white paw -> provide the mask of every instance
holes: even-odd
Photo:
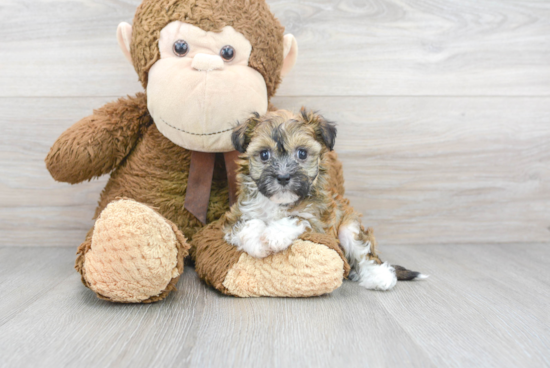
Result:
[[[250,220],[245,222],[240,223],[234,228],[232,232],[228,233],[225,238],[229,243],[238,247],[238,249],[243,251],[256,258],[262,258],[267,256],[271,253],[268,248],[268,244],[262,240],[262,235],[267,225],[262,220]]]
[[[397,284],[397,279],[394,268],[389,263],[384,263],[380,265],[375,263],[374,261],[369,261],[363,260],[358,266],[359,281],[360,285],[368,289],[375,290],[380,290],[384,291],[392,289]]]
[[[224,237],[227,242],[236,246],[250,255],[257,258],[263,258],[286,249],[302,234],[309,225],[306,221],[298,222],[298,219],[287,218],[283,218],[276,221],[272,221],[267,224],[264,221],[256,219],[239,223]]]
[[[288,248],[305,230],[307,225],[302,222],[300,224],[296,218],[283,218],[282,219],[270,222],[262,234],[262,239],[274,253],[282,251]]]

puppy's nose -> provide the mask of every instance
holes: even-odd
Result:
[[[199,71],[209,71],[223,69],[224,67],[224,63],[221,57],[217,55],[212,55],[200,53],[194,56],[192,63],[193,68]]]
[[[277,180],[280,185],[285,186],[289,183],[290,179],[290,174],[286,174],[284,175],[279,175],[277,176]]]

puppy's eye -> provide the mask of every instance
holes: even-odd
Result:
[[[174,43],[173,50],[174,54],[179,57],[182,57],[188,54],[189,50],[189,46],[187,42],[183,40],[178,40]]]
[[[265,161],[269,160],[270,156],[270,151],[266,150],[264,150],[260,152],[260,156],[261,160],[265,162]]]
[[[229,45],[225,45],[220,51],[220,56],[226,61],[230,61],[234,59],[235,55],[235,51],[233,47]]]
[[[300,160],[304,160],[308,157],[308,153],[307,151],[303,149],[299,149],[298,152],[298,157]]]

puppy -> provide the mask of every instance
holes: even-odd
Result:
[[[245,123],[237,127],[232,134],[232,140],[236,149],[243,154],[239,163],[238,179],[240,186],[238,201],[225,216],[224,224],[225,240],[254,257],[261,258],[286,249],[304,232],[314,232],[328,234],[337,239],[351,267],[349,278],[369,289],[386,290],[393,288],[398,280],[410,280],[424,278],[420,273],[384,263],[378,257],[372,234],[361,225],[360,216],[337,191],[338,179],[330,177],[330,153],[335,145],[336,126],[319,115],[302,109],[298,115],[282,110],[267,113],[263,118],[256,114]]]

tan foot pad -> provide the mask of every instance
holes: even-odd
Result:
[[[337,252],[323,245],[303,240],[297,240],[287,250],[262,259],[255,258],[243,253],[238,261],[229,271],[223,284],[231,294],[242,297],[272,296],[277,297],[305,297],[316,296],[332,292],[342,284],[344,269],[344,262]]]
[[[131,303],[142,302],[157,296],[167,289],[171,281],[178,278],[183,269],[183,263],[178,261],[178,248],[182,248],[171,224],[151,208],[132,200],[119,200],[108,205],[102,213],[96,222],[92,237],[91,249],[85,254],[84,270],[87,283],[90,288],[101,296],[112,301]]]

